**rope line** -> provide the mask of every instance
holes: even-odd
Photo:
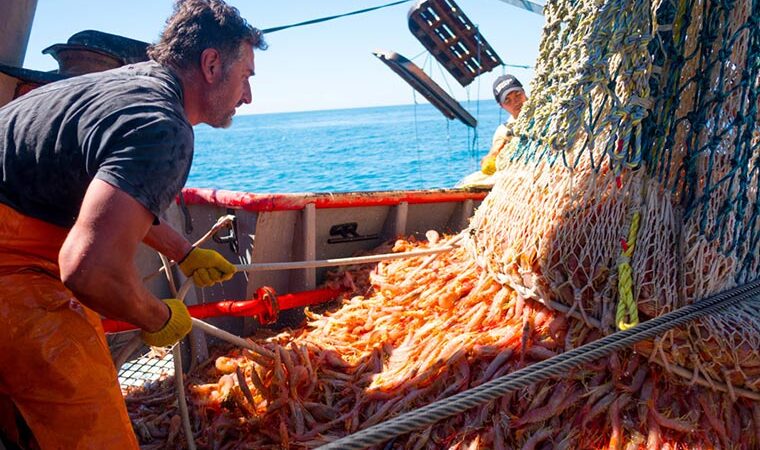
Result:
[[[628,329],[639,323],[637,300],[634,295],[634,277],[632,265],[633,254],[637,244],[637,236],[641,226],[642,182],[640,177],[634,174],[632,178],[631,196],[633,196],[628,227],[628,236],[620,240],[622,251],[617,260],[618,268],[618,302],[615,315],[615,323],[618,330]],[[618,188],[622,188],[623,176],[617,175],[616,180]]]
[[[502,66],[509,67],[527,69],[532,69],[535,67],[530,65],[525,65],[511,64],[503,63]]]
[[[535,383],[566,374],[568,370],[593,361],[621,349],[627,348],[640,341],[652,338],[664,332],[695,319],[721,310],[760,295],[760,279],[709,297],[647,321],[629,329],[616,332],[603,338],[493,380],[476,387],[373,426],[320,447],[321,450],[344,449],[361,449],[370,447],[415,430],[424,428],[442,420],[493,400],[515,390],[526,387]]]
[[[622,241],[623,251],[619,258],[618,273],[619,300],[618,302],[615,319],[618,329],[623,330],[633,327],[639,323],[638,312],[638,306],[633,294],[633,270],[631,264],[631,259],[633,256],[640,220],[640,212],[636,211],[634,214],[627,239]]]
[[[285,262],[256,263],[235,265],[237,272],[250,272],[280,270],[291,270],[313,268],[331,267],[373,263],[378,262],[397,259],[405,259],[433,255],[446,252],[453,250],[457,246],[451,245],[447,245],[416,251],[371,255],[346,258],[337,258],[318,260],[313,260]],[[183,299],[193,286],[192,279],[188,278],[180,288],[176,298]]]
[[[377,6],[342,14],[309,20],[293,24],[268,28],[261,31],[265,34],[292,28],[314,24],[332,20],[339,18],[360,14],[408,2],[411,0],[402,0]]]

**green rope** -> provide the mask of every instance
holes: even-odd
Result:
[[[309,20],[293,24],[268,28],[261,31],[265,34],[292,28],[324,22],[344,17],[361,14],[396,5],[409,2],[411,0],[402,0],[374,7],[363,9],[342,14],[334,15],[316,19]]]

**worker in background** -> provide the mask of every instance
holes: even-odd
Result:
[[[191,320],[186,307],[178,299],[158,299],[142,285],[133,261],[141,241],[179,263],[180,269],[200,287],[230,279],[236,268],[217,252],[194,247],[160,218],[187,180],[193,154],[193,125],[205,123],[213,127],[229,127],[236,108],[253,100],[249,80],[254,73],[254,50],[267,48],[260,31],[241,18],[238,11],[219,0],[187,0],[177,2],[158,43],[149,49],[150,61],[63,80],[38,88],[0,108],[0,396],[12,399],[42,449],[138,449],[100,321],[100,315],[133,323],[141,328],[144,341],[151,346],[170,346],[190,332]]]
[[[499,153],[502,149],[511,139],[512,135],[511,130],[511,126],[514,121],[519,115],[523,105],[527,99],[525,92],[522,85],[517,78],[509,74],[500,76],[496,79],[493,85],[493,91],[495,99],[500,106],[509,113],[509,117],[506,123],[499,125],[494,134],[491,148],[487,155],[481,160],[481,172],[487,175],[491,175],[495,173],[496,169],[496,159]]]

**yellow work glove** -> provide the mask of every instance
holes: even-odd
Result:
[[[236,268],[221,255],[216,251],[199,248],[193,248],[189,253],[179,264],[180,270],[188,277],[192,277],[195,285],[199,287],[208,287],[220,282],[228,280],[235,274]]]
[[[496,171],[496,156],[487,155],[482,161],[481,168],[481,172],[486,175],[493,175]]]
[[[159,331],[152,332],[142,331],[142,338],[145,343],[151,346],[158,347],[164,347],[172,345],[180,340],[189,333],[192,327],[191,317],[187,308],[181,300],[172,298],[163,300],[169,308],[170,316],[167,322]]]

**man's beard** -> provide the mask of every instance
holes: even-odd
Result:
[[[228,128],[232,125],[233,119],[234,111],[231,113],[229,113],[221,117],[217,120],[215,119],[213,123],[209,121],[209,125],[215,128],[220,128],[224,129]]]
[[[231,111],[220,105],[216,102],[213,103],[209,115],[209,119],[207,122],[208,125],[215,128],[228,128],[231,126],[235,112],[234,108]]]
[[[212,127],[217,128],[228,128],[231,126],[233,117],[235,113],[235,108],[230,109],[222,103],[225,98],[225,94],[226,78],[220,84],[210,95],[209,110],[207,114],[209,118],[206,123]]]

